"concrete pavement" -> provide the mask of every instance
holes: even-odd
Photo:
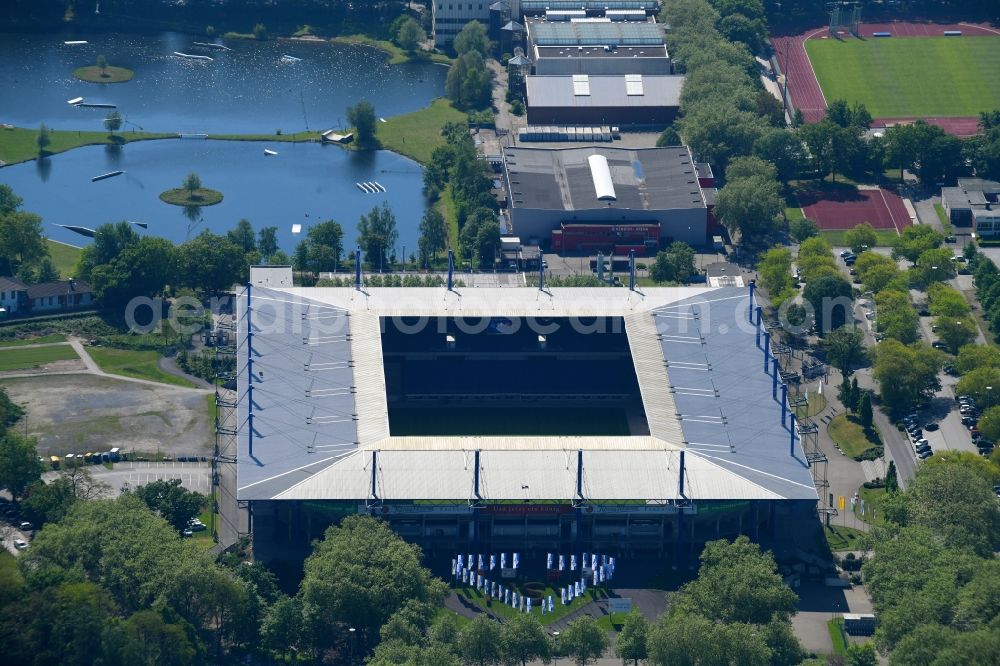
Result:
[[[111,496],[119,496],[124,487],[133,488],[159,480],[180,479],[186,489],[204,494],[211,494],[211,463],[190,463],[170,462],[166,463],[144,462],[118,462],[110,470],[102,465],[94,465],[87,468],[95,480],[108,484],[111,489]],[[47,472],[41,476],[48,483],[58,477],[59,472]]]

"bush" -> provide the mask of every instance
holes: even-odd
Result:
[[[518,116],[522,116],[525,112],[524,104],[520,99],[516,99],[511,102],[510,110],[513,115]]]
[[[255,39],[259,40],[263,40],[267,38],[267,31],[266,26],[262,23],[257,23],[254,27],[252,33]]]
[[[854,460],[859,462],[867,460],[876,460],[882,457],[884,450],[882,446],[873,446],[862,453],[853,457]]]

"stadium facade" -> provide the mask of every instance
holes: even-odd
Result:
[[[256,557],[267,560],[302,551],[330,525],[351,514],[372,514],[434,555],[465,547],[481,550],[517,549],[526,554],[586,548],[619,555],[692,557],[706,540],[743,534],[761,539],[816,513],[817,493],[774,357],[749,287],[612,288],[275,288],[252,285],[239,296],[237,499],[249,507]]]

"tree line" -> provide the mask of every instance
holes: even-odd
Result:
[[[0,184],[0,240],[0,276],[11,276],[26,284],[51,281],[59,279],[59,273],[51,259],[48,246],[42,233],[42,218],[37,214],[21,210],[23,199],[16,194],[11,187],[5,184]]]

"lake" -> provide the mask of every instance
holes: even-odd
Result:
[[[312,223],[332,218],[344,226],[346,249],[355,247],[357,221],[361,214],[386,201],[394,211],[399,231],[399,253],[405,245],[407,255],[417,251],[418,225],[424,209],[421,169],[418,163],[389,151],[352,152],[333,145],[169,139],[131,143],[122,147],[88,146],[43,159],[0,168],[0,182],[10,185],[24,200],[23,209],[37,213],[44,219],[45,233],[52,239],[78,245],[88,244],[89,239],[55,225],[64,224],[95,228],[103,223],[127,220],[148,223],[147,233],[181,242],[205,229],[222,234],[243,218],[250,220],[255,228],[278,226],[280,248],[291,254]],[[179,187],[186,174],[197,171],[205,187],[221,191],[225,198],[218,206],[202,207],[194,220],[182,208],[161,202],[157,197],[163,190]],[[367,194],[356,187],[355,182],[377,181],[387,189],[385,193]],[[123,175],[92,183],[90,177],[115,170],[125,170]],[[292,224],[302,224],[302,234],[291,233]],[[264,156],[264,147],[278,151],[277,156]]]
[[[369,47],[283,40],[267,41],[227,40],[232,52],[200,50],[191,42],[213,40],[170,32],[155,36],[109,34],[91,35],[0,34],[0,122],[34,128],[43,122],[56,129],[100,130],[108,109],[75,108],[65,102],[79,96],[90,102],[116,104],[125,121],[122,130],[140,129],[159,132],[262,133],[323,130],[344,125],[346,107],[364,98],[373,104],[379,116],[386,117],[417,110],[443,94],[447,68],[429,63],[387,66],[385,54]],[[71,76],[74,68],[95,64],[98,55],[106,55],[109,64],[135,70],[135,79],[126,83],[96,84],[80,81]],[[213,57],[213,62],[188,60],[172,55],[176,51]],[[302,60],[284,65],[280,57],[286,53]],[[66,46],[63,40],[87,40],[87,45]]]

